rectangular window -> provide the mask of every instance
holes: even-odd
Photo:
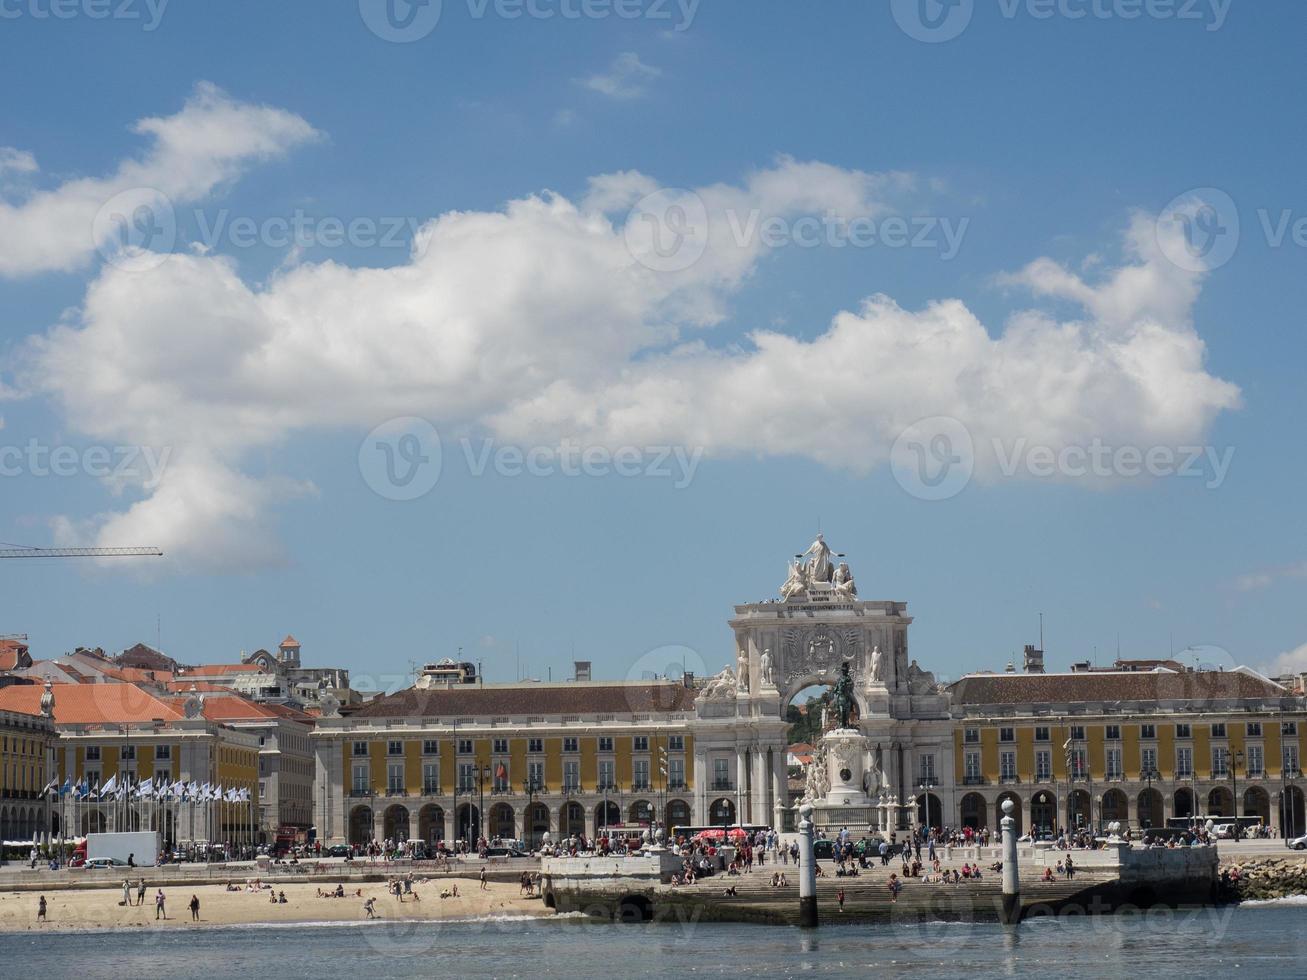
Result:
[[[1015,782],[1017,778],[1016,759],[1016,753],[1013,751],[1002,751],[1000,754],[1000,776],[1003,782]]]
[[[100,772],[98,769],[94,770],[88,769],[85,773],[84,779],[88,790],[97,790],[100,785]]]
[[[1142,724],[1140,737],[1143,739],[1156,739],[1156,728],[1155,724]]]
[[[476,788],[476,767],[475,763],[460,762],[458,765],[458,788],[460,793],[472,793]]]
[[[391,756],[398,756],[404,754],[404,746],[402,740],[388,740],[387,747],[387,754]]]
[[[1246,725],[1246,735],[1249,737],[1262,737],[1262,726],[1261,722],[1248,722]]]
[[[1121,751],[1120,747],[1108,747],[1106,750],[1106,778],[1110,780],[1118,780],[1122,778],[1122,766]]]
[[[1050,741],[1050,728],[1047,726],[1036,726],[1034,738],[1038,742],[1046,742]]]
[[[1193,776],[1193,765],[1192,748],[1188,746],[1184,746],[1176,748],[1176,778],[1188,778]]]
[[[1212,746],[1212,779],[1222,779],[1228,777],[1228,765],[1229,753],[1227,748],[1223,746]]]
[[[370,791],[369,780],[369,766],[365,764],[357,764],[353,766],[352,781],[352,792],[356,795],[366,794]]]
[[[1297,734],[1296,722],[1294,721],[1282,722],[1281,729],[1282,735],[1296,736]]]
[[[650,769],[649,760],[645,759],[634,760],[633,767],[634,777],[633,786],[633,790],[647,790],[650,786]]]
[[[611,760],[600,760],[598,767],[598,775],[599,785],[597,788],[602,791],[606,789],[610,790],[615,787],[615,763]]]
[[[982,778],[981,771],[981,754],[978,752],[967,752],[965,755],[965,782],[969,784],[979,784]]]
[[[492,741],[492,751],[496,754],[508,754],[509,750],[509,740],[506,738],[494,738]]]
[[[422,751],[424,755],[439,755],[439,744],[437,740],[431,739],[423,740],[423,746]]]
[[[598,751],[603,752],[610,752],[614,751],[614,744],[612,736],[602,736],[598,738]]]
[[[633,751],[642,752],[648,751],[649,745],[648,736],[639,735],[633,737]]]
[[[1051,778],[1051,751],[1047,750],[1036,750],[1036,780],[1040,782],[1048,782]]]
[[[919,777],[922,782],[929,784],[935,783],[935,755],[930,753],[920,754],[919,761]]]
[[[1015,741],[1014,727],[1001,727],[999,730],[999,741],[1005,743],[1010,743]]]
[[[1157,751],[1156,747],[1142,747],[1140,757],[1141,765],[1141,778],[1146,778],[1149,773],[1153,774],[1152,778],[1157,779],[1160,775],[1157,770]]]
[[[427,795],[435,795],[439,794],[439,767],[438,763],[432,762],[423,763],[423,793]]]
[[[101,757],[101,750],[100,746],[88,746],[86,749],[86,755],[85,757],[87,761],[100,761]]]
[[[528,738],[528,752],[536,754],[543,753],[543,738]]]
[[[1211,738],[1227,738],[1225,723],[1213,723],[1211,726]]]
[[[964,731],[964,743],[969,744],[978,744],[980,740],[979,728],[966,728]]]
[[[1285,775],[1291,777],[1296,777],[1300,774],[1298,746],[1287,744],[1283,746],[1283,766]]]
[[[683,759],[679,758],[673,758],[669,760],[668,777],[669,784],[668,788],[672,790],[684,789],[685,785],[685,763]]]
[[[579,752],[579,739],[576,737],[564,737],[563,742],[563,751],[566,753],[574,753]]]
[[[1176,731],[1176,738],[1185,739],[1191,738],[1191,726],[1187,723],[1177,723],[1175,727]]]
[[[352,754],[355,756],[366,756],[368,753],[368,743],[365,741],[354,741],[352,744]]]
[[[390,763],[387,767],[387,790],[389,794],[394,795],[403,793],[405,789],[404,774],[404,763]]]
[[[1110,724],[1105,726],[1105,738],[1108,740],[1120,740],[1121,736],[1121,733],[1119,724]]]
[[[543,762],[536,761],[528,762],[528,781],[531,787],[538,791],[545,789],[544,766]]]
[[[1081,725],[1072,725],[1070,728],[1070,738],[1073,740],[1085,740],[1085,728]]]
[[[667,741],[667,747],[669,751],[684,751],[684,735],[669,735]]]
[[[461,755],[468,755],[473,754],[473,739],[457,739],[457,753]]]
[[[132,745],[124,745],[121,750],[121,758],[124,760],[136,760],[136,746]]]
[[[171,760],[171,745],[159,745],[155,747],[155,756],[156,760]]]
[[[725,758],[718,758],[713,760],[713,769],[714,773],[712,789],[717,790],[726,790],[733,789],[731,783],[729,765],[729,760]]]
[[[579,762],[575,760],[567,760],[564,764],[563,779],[564,777],[564,792],[577,792],[580,788]]]
[[[1262,745],[1249,745],[1247,749],[1247,770],[1246,775],[1251,778],[1257,778],[1263,775],[1264,762],[1263,749]]]
[[[1071,750],[1070,755],[1071,770],[1072,778],[1078,780],[1086,779],[1088,770],[1087,765],[1087,754],[1085,748],[1076,748]]]

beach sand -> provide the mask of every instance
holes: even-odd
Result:
[[[222,884],[164,886],[168,920],[156,920],[154,898],[157,888],[148,886],[144,906],[122,907],[122,887],[111,889],[0,892],[0,932],[45,930],[154,928],[179,929],[247,924],[272,925],[308,922],[357,922],[367,918],[362,905],[367,898],[376,898],[375,913],[381,919],[434,920],[496,916],[539,916],[551,914],[540,899],[522,897],[518,883],[489,882],[484,892],[475,878],[463,879],[443,878],[413,885],[420,900],[407,895],[402,903],[387,891],[385,883],[346,884],[346,898],[319,898],[316,889],[334,888],[336,884],[277,884],[276,891],[285,891],[287,904],[270,904],[268,890],[255,893],[227,892]],[[192,922],[188,904],[193,894],[200,898],[200,922]],[[38,899],[43,893],[47,901],[47,922],[37,922]],[[440,894],[457,883],[460,897],[441,898]]]

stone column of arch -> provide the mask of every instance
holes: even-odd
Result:
[[[706,750],[697,740],[694,747],[693,775],[692,823],[702,826],[708,824],[707,813],[708,802],[707,797],[707,784],[708,778]]]
[[[749,819],[748,812],[749,801],[748,796],[748,776],[747,747],[738,744],[736,751],[737,760],[736,773],[736,822],[743,823]]]

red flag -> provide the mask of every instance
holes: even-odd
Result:
[[[496,768],[495,774],[497,779],[502,780],[507,780],[507,772],[506,767],[501,761]]]

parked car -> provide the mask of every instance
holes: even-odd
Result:
[[[352,849],[349,845],[343,844],[336,844],[326,848],[324,852],[327,856],[334,857],[349,857],[352,853]]]
[[[1302,850],[1307,849],[1307,834],[1290,840],[1288,844],[1289,847],[1296,850]]]
[[[528,853],[516,847],[510,846],[492,846],[486,848],[484,852],[485,856],[490,857],[528,857]]]
[[[87,870],[95,870],[108,869],[118,866],[126,866],[124,862],[118,861],[109,857],[98,857],[87,860],[79,866]]]

